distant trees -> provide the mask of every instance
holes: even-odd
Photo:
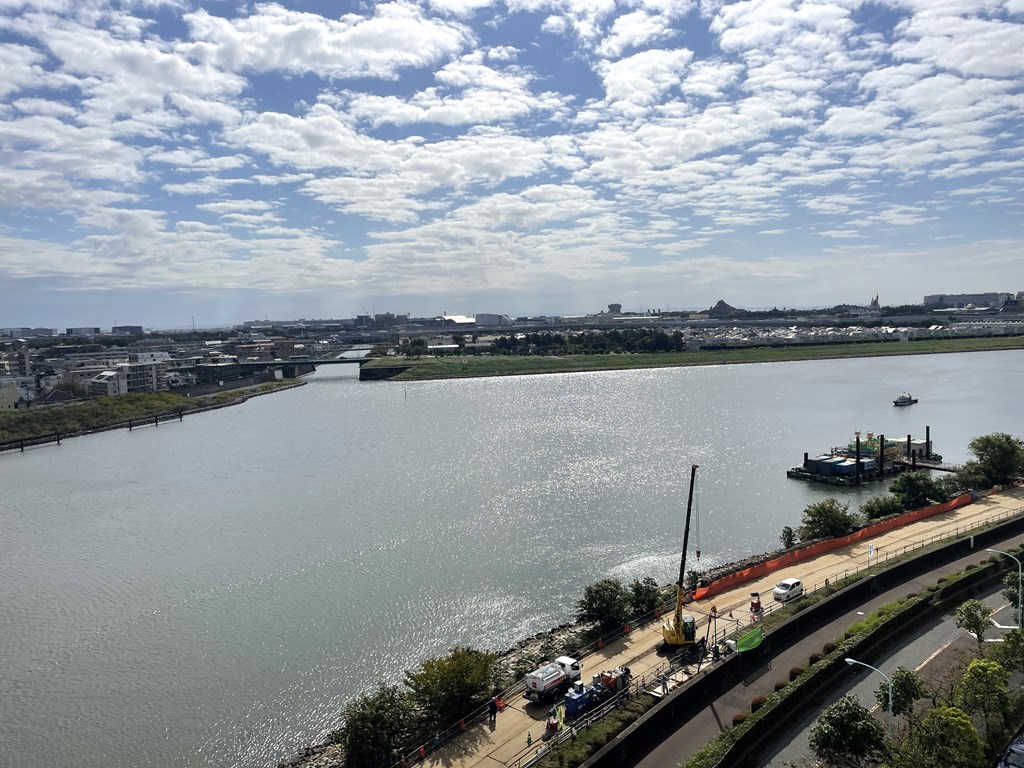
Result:
[[[577,603],[576,620],[583,622],[597,622],[603,627],[610,627],[624,624],[630,616],[630,595],[618,579],[605,579],[586,587],[583,596]]]
[[[937,486],[929,473],[924,471],[903,472],[891,484],[889,490],[904,510],[910,510],[919,509],[945,500],[945,495]]]
[[[439,725],[443,727],[457,721],[469,711],[483,703],[493,686],[493,670],[496,655],[464,647],[452,649],[448,656],[424,661],[419,672],[405,672],[405,682],[409,689],[411,699]]]
[[[859,527],[859,521],[857,515],[849,512],[849,504],[842,504],[833,497],[810,505],[803,510],[802,523],[796,532],[800,543],[806,543],[820,539],[840,537],[851,533]]]
[[[960,472],[962,480],[974,488],[989,488],[993,486],[1006,484],[1024,474],[1024,442],[1005,433],[994,433],[989,435],[973,438],[969,444],[969,450],[975,458],[966,462]]]
[[[577,603],[576,620],[582,622],[597,622],[603,629],[624,625],[630,618],[652,612],[663,600],[660,588],[654,578],[646,577],[642,580],[638,579],[625,586],[617,579],[604,579],[585,588],[584,595]]]
[[[375,692],[361,696],[350,702],[342,711],[342,727],[330,734],[329,741],[343,745],[345,753],[345,764],[350,768],[390,768],[399,758],[402,752],[414,739],[416,732],[416,710],[408,693],[393,685],[382,685]]]
[[[633,615],[643,615],[651,612],[661,604],[662,600],[661,591],[656,581],[649,576],[641,580],[635,580],[629,585],[630,597],[630,608]]]
[[[897,498],[891,494],[873,497],[867,500],[861,507],[861,513],[867,520],[874,520],[899,514],[905,511],[903,506]]]

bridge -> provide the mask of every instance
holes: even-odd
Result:
[[[276,369],[281,369],[285,378],[295,378],[304,374],[312,373],[320,365],[350,365],[355,364],[360,366],[364,363],[375,358],[363,357],[311,358],[303,357],[284,360],[255,360],[239,361],[237,365],[243,368],[255,370]]]

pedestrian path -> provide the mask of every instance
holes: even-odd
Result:
[[[749,622],[749,594],[754,590],[768,595],[779,580],[789,577],[801,578],[809,591],[850,574],[900,555],[919,546],[963,533],[972,527],[990,523],[1024,511],[1024,488],[1015,488],[895,530],[871,540],[821,555],[812,560],[784,568],[772,575],[740,586],[703,601],[688,605],[686,609],[698,619],[698,634],[703,636],[711,604],[716,606],[718,619],[713,619],[712,634],[718,634]],[[539,749],[550,704],[537,704],[518,696],[508,701],[506,709],[497,715],[495,724],[474,724],[453,741],[426,755],[421,764],[433,768],[503,768],[517,765]],[[660,622],[653,622],[583,658],[583,680],[589,680],[592,674],[622,666],[630,667],[634,681],[646,688],[661,687],[654,670],[665,662],[656,652],[661,640]],[[749,707],[749,699],[744,699],[743,708]],[[711,731],[709,739],[718,731]]]

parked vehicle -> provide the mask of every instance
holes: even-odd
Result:
[[[1018,736],[1009,746],[1000,759],[997,768],[1024,768],[1024,737]]]
[[[804,595],[804,586],[800,580],[795,578],[788,578],[781,581],[773,590],[773,597],[778,601],[783,603],[798,599]]]
[[[581,662],[568,656],[561,656],[528,674],[525,679],[525,698],[539,702],[552,699],[568,690],[570,686],[581,678]]]

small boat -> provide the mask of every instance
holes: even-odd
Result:
[[[893,401],[894,406],[907,406],[918,403],[918,399],[913,397],[908,393],[904,392],[895,399]]]

